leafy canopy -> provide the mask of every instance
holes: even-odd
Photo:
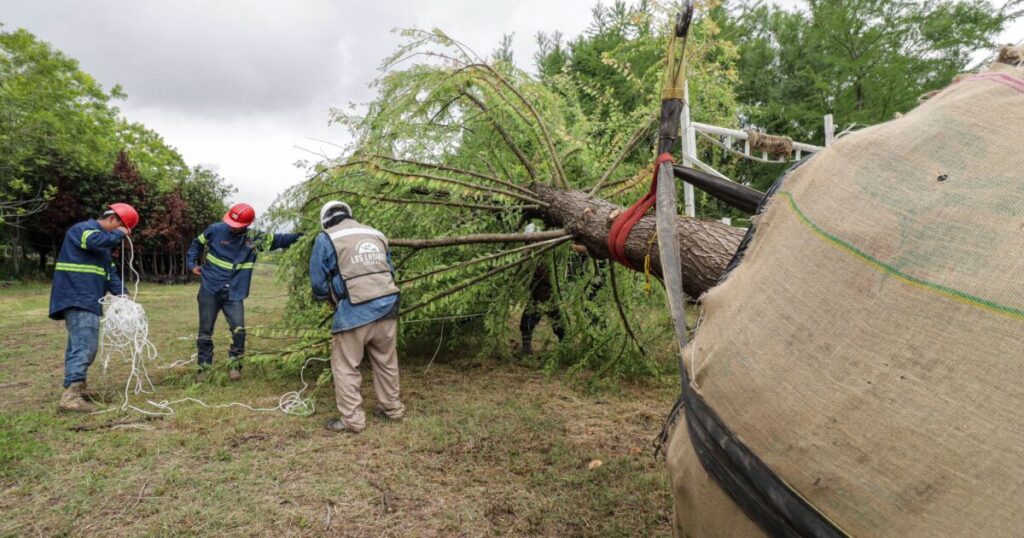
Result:
[[[513,66],[507,38],[488,61],[440,30],[404,30],[408,42],[384,61],[384,73],[374,84],[378,95],[361,114],[336,110],[332,120],[348,127],[356,140],[340,159],[318,163],[310,180],[281,196],[273,213],[306,231],[316,231],[319,205],[335,197],[351,203],[357,220],[379,228],[392,238],[433,238],[520,232],[528,221],[544,221],[543,203],[532,196],[531,185],[542,183],[567,189],[586,190],[625,205],[647,188],[654,145],[669,14],[645,2],[628,8],[623,4],[611,8],[629,14],[616,24],[601,24],[566,46],[555,36],[536,60],[542,71],[535,75]],[[546,268],[553,290],[552,297],[568,318],[566,339],[542,359],[544,367],[592,368],[606,375],[653,375],[665,370],[653,348],[666,341],[660,291],[645,292],[644,277],[619,272],[618,285],[627,318],[647,352],[627,340],[615,306],[608,266],[578,258],[561,239],[526,250],[518,245],[466,244],[434,249],[394,248],[399,281],[403,282],[403,339],[411,348],[442,335],[451,348],[473,347],[497,355],[508,354],[517,338],[516,314],[528,307],[537,269]],[[733,47],[717,38],[718,27],[707,19],[696,22],[690,44],[691,88],[705,121],[728,121],[735,116]],[[308,290],[308,255],[315,233],[284,255],[291,284],[290,317],[297,326],[316,327],[329,310],[310,301]]]

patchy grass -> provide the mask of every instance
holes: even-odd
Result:
[[[127,370],[124,364],[112,363],[105,375],[99,362],[90,371],[90,386],[102,391],[109,412],[86,417],[56,414],[65,334],[62,324],[47,320],[48,286],[30,283],[0,290],[0,536],[63,535],[203,535],[274,536],[287,535],[428,536],[543,535],[551,536],[668,535],[672,505],[662,464],[652,460],[650,445],[674,399],[674,383],[617,387],[617,391],[593,394],[528,368],[487,359],[439,357],[426,368],[434,349],[408,350],[402,355],[403,396],[409,417],[399,424],[370,418],[365,432],[359,436],[328,433],[322,426],[333,412],[331,389],[317,394],[317,412],[309,418],[180,404],[174,417],[121,427],[77,432],[69,428],[137,417],[118,410]],[[280,394],[299,388],[298,378],[250,368],[241,383],[193,383],[191,368],[152,370],[159,400],[193,396],[214,404],[235,401],[273,408]],[[143,286],[139,301],[146,307],[161,364],[191,357],[196,322],[196,286]],[[273,325],[283,312],[283,292],[266,270],[259,272],[246,311],[249,325]],[[218,320],[216,360],[223,364],[227,348],[227,324]],[[281,342],[250,339],[250,352],[279,347]],[[373,409],[372,385],[364,378],[363,392],[368,412]],[[604,464],[589,471],[593,459]]]

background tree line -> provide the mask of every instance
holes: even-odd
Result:
[[[917,106],[921,95],[949,84],[955,75],[979,66],[973,59],[981,52],[995,52],[997,36],[1023,13],[1024,0],[1010,0],[996,4],[987,0],[807,0],[798,8],[784,8],[765,0],[712,0],[698,3],[703,26],[713,33],[718,43],[718,55],[701,61],[719,62],[730,76],[723,79],[736,104],[735,114],[720,125],[743,129],[752,128],[818,145],[824,145],[823,115],[833,113],[838,129],[865,127],[886,121]],[[647,88],[658,86],[663,52],[643,44],[655,41],[650,22],[660,3],[641,0],[633,4],[619,0],[610,4],[596,3],[588,30],[568,41],[559,33],[537,35],[539,50],[533,62],[541,80],[550,85],[566,73],[577,81],[576,91],[589,106],[596,106],[597,88],[629,110],[644,103],[641,89],[631,82],[634,74],[649,73],[640,79]],[[698,138],[698,146],[705,162],[716,162],[728,175],[764,191],[784,169],[786,165],[766,165],[728,158]],[[702,195],[698,212],[710,217],[728,216],[729,210]],[[691,91],[697,121],[702,121],[708,97]]]
[[[133,236],[137,267],[150,277],[184,276],[184,255],[189,243],[206,225],[221,218],[235,189],[213,171],[198,166],[188,167],[179,153],[152,130],[124,118],[113,102],[126,97],[119,85],[105,91],[95,79],[80,69],[78,62],[22,29],[0,33],[0,273],[5,279],[30,274],[48,274],[68,226],[99,215],[108,203],[122,200],[137,208],[143,220]]]

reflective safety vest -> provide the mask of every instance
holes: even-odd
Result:
[[[186,265],[190,271],[198,264],[200,255],[206,250],[206,262],[203,266],[202,275],[202,288],[212,295],[227,287],[230,300],[244,300],[249,294],[252,272],[255,266],[258,252],[288,247],[300,238],[302,234],[271,234],[250,229],[238,234],[232,233],[231,228],[221,222],[211,225],[191,242],[186,259]]]
[[[75,224],[66,233],[60,252],[57,258],[51,289],[49,317],[53,319],[63,319],[65,311],[71,307],[92,312],[98,315],[102,315],[102,308],[99,302],[107,292],[118,294],[123,292],[122,283],[111,257],[112,250],[120,245],[124,235],[119,231],[108,232],[102,229],[98,221],[90,220]]]
[[[335,250],[338,262],[338,271],[344,281],[350,302],[355,305],[401,292],[394,281],[388,261],[388,244],[386,238],[382,232],[351,219],[347,219],[325,231],[330,238]]]

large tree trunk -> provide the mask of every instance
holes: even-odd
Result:
[[[745,233],[742,229],[732,227],[716,221],[708,221],[679,216],[677,223],[684,287],[688,296],[697,297],[714,285],[735,253]],[[610,258],[607,243],[613,212],[623,208],[580,191],[562,189],[542,184],[535,184],[530,187],[537,197],[549,205],[540,210],[546,222],[550,225],[562,228],[574,235],[576,241],[586,246],[591,255],[597,258]],[[659,249],[656,239],[652,240],[656,228],[654,215],[648,215],[641,219],[632,230],[626,242],[626,255],[635,267],[644,268],[644,258],[649,254],[651,258],[651,273],[661,278]]]

